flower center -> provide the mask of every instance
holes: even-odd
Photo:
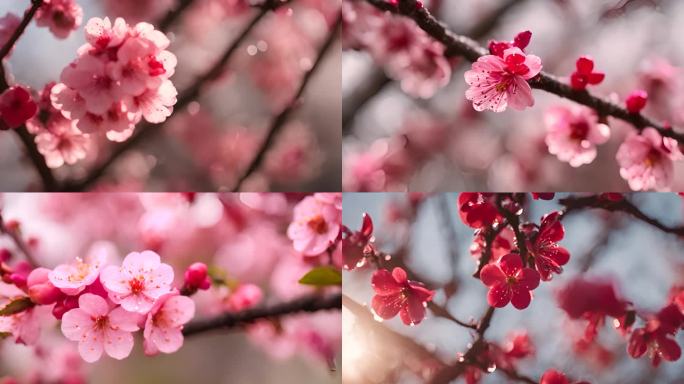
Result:
[[[108,326],[108,317],[106,316],[100,316],[94,319],[94,328],[97,330],[103,330],[107,328]]]
[[[85,263],[81,258],[77,257],[76,260],[75,271],[73,274],[69,275],[68,280],[71,282],[77,281],[81,281],[90,273],[90,268],[89,264]]]
[[[507,284],[512,285],[517,284],[517,278],[514,276],[507,276],[506,279]]]
[[[589,125],[584,121],[578,121],[570,124],[571,131],[570,138],[576,140],[583,140],[587,137],[589,130]]]
[[[138,294],[142,292],[145,288],[145,284],[144,277],[140,276],[138,276],[138,277],[131,280],[129,280],[130,289],[133,294]]]
[[[643,162],[644,164],[647,168],[651,168],[655,166],[659,161],[660,154],[655,150],[651,150],[648,155],[644,158]]]
[[[318,234],[324,234],[328,231],[328,227],[326,222],[324,218],[320,215],[316,215],[308,220],[307,224],[309,228],[313,231]]]
[[[155,57],[151,56],[148,58],[149,75],[154,77],[157,76],[163,75],[166,71],[162,62],[158,61]]]
[[[506,57],[505,62],[507,66],[506,69],[510,74],[517,75],[524,75],[529,72],[529,68],[525,63],[525,56],[518,54],[513,54]]]

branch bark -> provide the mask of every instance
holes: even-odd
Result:
[[[212,318],[195,320],[184,327],[183,332],[184,336],[189,336],[214,330],[232,328],[253,323],[260,320],[269,319],[300,313],[312,313],[325,310],[340,310],[342,303],[342,295],[338,293],[329,296],[311,295],[295,299],[291,301],[263,307],[251,309],[235,313],[225,313]]]
[[[648,126],[657,130],[661,135],[675,139],[680,143],[684,144],[684,135],[639,113],[630,113],[624,108],[604,98],[595,96],[585,90],[580,91],[572,89],[569,85],[562,82],[553,75],[543,72],[529,81],[531,87],[543,90],[594,109],[599,116],[612,116],[633,125],[639,132]],[[365,0],[369,3],[379,9],[410,18],[423,30],[434,39],[445,45],[445,57],[461,56],[474,63],[479,57],[489,54],[487,50],[471,38],[463,35],[459,35],[446,28],[442,23],[433,17],[425,7],[419,6],[417,0],[400,0],[396,6],[383,0]]]

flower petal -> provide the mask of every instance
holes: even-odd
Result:
[[[490,289],[488,293],[487,298],[489,305],[496,307],[504,307],[510,302],[512,293],[510,288],[507,284],[501,283],[495,283]]]
[[[392,318],[397,315],[406,302],[405,297],[401,294],[397,294],[393,295],[387,295],[383,296],[379,295],[375,295],[372,299],[371,305],[374,312],[379,316],[384,319],[388,319]]]
[[[499,266],[495,264],[486,264],[482,269],[480,273],[480,278],[484,285],[488,286],[492,286],[494,284],[499,283],[503,283],[507,277],[505,275]]]
[[[515,276],[518,271],[523,267],[522,261],[520,255],[515,253],[509,253],[501,258],[499,264],[500,268],[506,276]]]
[[[531,295],[529,291],[523,287],[517,285],[512,288],[512,296],[511,301],[514,307],[518,309],[524,309],[528,307],[531,301]]]
[[[396,282],[392,274],[387,270],[383,269],[379,269],[372,274],[371,284],[376,293],[382,295],[391,295],[399,293],[404,287],[404,286]]]

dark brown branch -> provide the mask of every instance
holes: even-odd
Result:
[[[194,3],[194,0],[180,0],[180,2],[174,9],[170,10],[158,24],[160,30],[164,32],[168,31],[171,26],[185,11],[188,8]]]
[[[454,316],[443,306],[439,305],[432,301],[428,303],[428,309],[437,317],[443,318],[451,321],[463,327],[477,330],[477,324],[469,323],[458,319]]]
[[[362,84],[347,97],[343,102],[343,136],[350,134],[354,119],[360,109],[370,100],[376,95],[380,93],[387,86],[393,82],[381,69],[375,69]],[[498,26],[500,20],[505,15],[514,7],[524,2],[526,0],[508,0],[480,21],[464,34],[476,40],[483,38]]]
[[[647,127],[654,127],[661,135],[675,139],[680,143],[684,143],[684,135],[657,122],[639,113],[634,114],[629,112],[624,108],[604,98],[597,97],[584,90],[580,91],[572,89],[569,85],[562,82],[555,76],[543,72],[529,81],[531,86],[570,100],[594,109],[601,116],[611,116],[622,120],[632,125],[640,131]],[[472,62],[476,62],[479,57],[488,54],[487,50],[469,37],[456,34],[448,29],[439,21],[434,18],[425,7],[419,6],[416,0],[399,0],[398,7],[382,0],[365,0],[379,9],[410,18],[422,29],[434,39],[445,45],[445,57],[461,56]]]
[[[15,244],[18,249],[23,253],[26,259],[31,265],[35,267],[39,266],[32,252],[29,247],[25,242],[18,231],[7,227],[4,221],[4,217],[0,214],[0,233],[4,234],[10,237]]]
[[[0,50],[0,62],[8,55],[31,21],[35,15],[38,9],[42,6],[43,2],[42,0],[31,0],[31,6],[25,13],[23,18],[18,27],[11,36],[10,38]]]
[[[226,313],[212,318],[195,320],[184,327],[183,332],[184,336],[189,336],[213,330],[230,328],[250,324],[260,320],[271,319],[293,314],[302,313],[311,313],[326,310],[340,310],[342,303],[342,295],[340,293],[327,296],[314,295],[298,298],[291,301],[277,304],[243,311],[235,313]]]
[[[656,219],[649,216],[642,211],[636,206],[625,198],[619,201],[608,200],[596,195],[591,195],[582,197],[572,196],[560,199],[558,202],[565,207],[564,212],[564,216],[576,211],[589,208],[602,209],[611,212],[623,212],[664,232],[680,236],[684,236],[684,226],[669,226]]]
[[[197,78],[191,86],[181,93],[174,108],[177,111],[184,108],[199,96],[201,90],[211,81],[219,77],[223,72],[224,67],[232,56],[239,48],[256,25],[271,11],[290,2],[290,0],[269,0],[259,8],[258,12],[249,22],[233,42],[209,70]],[[88,189],[103,176],[106,172],[122,155],[159,131],[158,125],[145,122],[136,128],[136,132],[130,139],[115,147],[111,154],[97,166],[92,169],[84,179],[67,182],[60,188],[66,191],[80,191]]]
[[[523,266],[528,266],[528,255],[526,239],[525,234],[521,231],[520,226],[520,219],[518,215],[512,212],[504,206],[502,204],[502,196],[499,194],[497,197],[497,207],[499,211],[503,216],[509,224],[513,231],[516,239],[516,244],[522,260]]]
[[[318,55],[311,69],[305,73],[298,89],[295,94],[284,109],[273,119],[268,130],[265,138],[253,159],[238,179],[232,189],[233,192],[239,191],[242,185],[252,174],[258,170],[265,158],[267,153],[274,143],[276,138],[284,126],[292,112],[300,105],[300,100],[310,80],[320,67],[327,53],[338,38],[338,34],[342,21],[342,16],[341,11],[338,15],[337,20],[319,51]]]
[[[32,162],[42,181],[43,189],[45,191],[52,192],[58,190],[58,183],[51,169],[46,164],[44,156],[39,152],[32,135],[28,131],[25,125],[22,126],[14,130],[24,146],[28,157]]]

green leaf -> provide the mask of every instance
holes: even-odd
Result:
[[[300,284],[320,287],[337,285],[338,286],[342,286],[342,276],[340,271],[332,267],[326,266],[321,267],[316,267],[305,274],[299,281]]]
[[[16,314],[24,311],[34,306],[33,303],[29,297],[22,297],[12,301],[0,310],[0,316],[8,316]]]

